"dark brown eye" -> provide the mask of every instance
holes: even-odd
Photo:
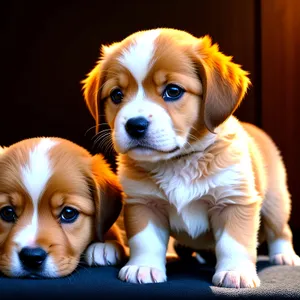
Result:
[[[117,88],[118,89],[114,89],[110,94],[111,99],[114,104],[120,104],[122,100],[124,97],[124,96],[121,90]]]
[[[71,223],[75,222],[79,215],[79,212],[75,208],[69,207],[66,206],[62,211],[59,216],[61,224],[62,223]]]
[[[185,90],[179,86],[174,84],[168,84],[165,89],[162,96],[165,101],[175,101],[182,97],[182,96],[185,92]]]
[[[6,222],[13,223],[15,222],[17,218],[14,208],[11,206],[4,206],[0,211],[0,216],[2,220]]]

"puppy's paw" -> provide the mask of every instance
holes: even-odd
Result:
[[[155,268],[144,266],[126,265],[120,270],[119,274],[119,278],[124,281],[132,283],[137,283],[141,284],[150,283],[157,283],[164,282],[167,280],[166,273],[156,268]]]
[[[257,287],[260,285],[260,281],[256,273],[254,272],[249,272],[229,271],[219,271],[221,272],[216,272],[213,277],[213,284],[216,286],[230,288],[252,288]]]
[[[86,251],[85,256],[85,260],[89,266],[103,266],[116,265],[118,264],[124,259],[125,255],[123,246],[118,243],[119,242],[113,241],[108,241],[104,243],[94,243],[89,246]]]
[[[280,265],[299,266],[300,266],[300,257],[294,253],[278,253],[280,254],[276,254],[270,257],[270,262],[273,264]]]

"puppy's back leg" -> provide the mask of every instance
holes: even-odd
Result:
[[[262,225],[265,231],[269,250],[270,262],[279,265],[300,265],[300,258],[296,254],[293,247],[291,230],[288,224],[290,213],[290,196],[286,184],[275,187],[268,192],[262,208]]]
[[[281,156],[275,144],[272,140],[265,132],[251,124],[246,123],[242,124],[250,136],[254,139],[255,143],[251,143],[254,156],[253,157],[253,162],[261,160],[256,169],[257,186],[261,187],[260,193],[265,195],[261,211],[262,215],[262,224],[269,248],[270,261],[277,264],[300,265],[300,258],[295,254],[292,243],[292,234],[288,223],[290,215],[291,205],[290,196],[288,191],[285,167]],[[267,185],[261,184],[265,179],[267,179]],[[267,176],[262,176],[265,171]],[[258,148],[255,147],[256,143]]]

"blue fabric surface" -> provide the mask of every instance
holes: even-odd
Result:
[[[262,282],[261,287],[254,289],[230,289],[220,288],[212,286],[211,281],[214,271],[213,266],[205,265],[199,265],[194,258],[186,261],[175,261],[168,263],[167,267],[168,279],[167,283],[140,285],[125,283],[117,279],[117,276],[119,268],[113,267],[102,267],[96,268],[80,267],[71,275],[67,277],[58,279],[16,279],[0,277],[0,299],[55,299],[118,299],[122,298],[141,299],[155,299],[159,298],[170,299],[184,299],[235,298],[260,299],[267,298],[278,299],[289,298],[300,299],[300,267],[278,266],[271,266],[268,262],[266,257],[260,257],[257,266],[260,278]]]

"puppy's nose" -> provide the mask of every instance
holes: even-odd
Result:
[[[44,249],[38,247],[36,248],[25,247],[20,251],[19,256],[19,257],[23,265],[24,266],[30,269],[37,269],[42,265],[45,260],[47,256],[47,252],[43,250]]]
[[[133,138],[142,138],[146,133],[149,123],[146,118],[142,117],[138,117],[134,118],[130,118],[127,122],[125,126],[125,128],[128,134]]]

